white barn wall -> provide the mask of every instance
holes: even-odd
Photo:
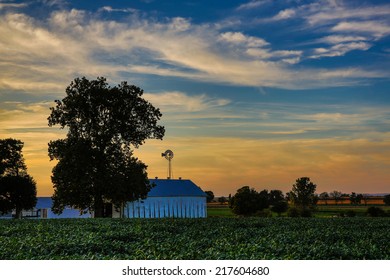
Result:
[[[147,199],[138,201],[130,202],[127,203],[124,213],[126,217],[131,218],[164,218],[168,217],[183,218],[203,218],[207,217],[206,201],[206,197],[188,197],[182,196],[180,197],[148,197]]]

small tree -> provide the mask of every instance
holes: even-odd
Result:
[[[350,201],[352,205],[357,205],[361,204],[361,200],[363,199],[363,195],[361,194],[357,194],[354,192],[353,191],[349,197]]]
[[[368,201],[370,197],[368,194],[364,194],[362,195],[362,199],[364,202],[365,206],[367,206]]]
[[[218,198],[218,202],[222,205],[226,203],[228,200],[223,196]]]
[[[318,200],[318,198],[315,194],[316,186],[316,184],[312,183],[308,177],[297,178],[295,185],[294,183],[292,190],[289,192],[289,196],[293,204],[297,207],[304,210],[308,209],[310,207],[315,205]]]
[[[328,200],[330,196],[329,195],[327,192],[324,192],[319,195],[319,199],[325,201],[325,205],[329,204],[328,203]]]
[[[249,187],[250,186],[245,186],[239,189],[238,189],[236,193],[232,198],[229,206],[232,210],[232,212],[238,215],[242,215],[247,216],[252,215],[258,211],[262,211],[265,207],[261,207],[263,206],[259,203],[259,196],[258,192],[254,189]]]
[[[33,208],[36,204],[37,200],[36,195],[36,184],[32,177],[28,175],[27,170],[22,153],[22,150],[24,143],[19,140],[9,138],[9,139],[0,140],[0,213],[4,214],[16,210],[15,218],[21,218],[21,214],[23,209],[27,210]]]
[[[207,203],[209,203],[213,201],[214,197],[214,193],[211,191],[205,191],[206,195],[207,195],[206,197]]]
[[[383,201],[385,204],[386,205],[390,205],[390,193],[389,195],[385,195]]]
[[[340,201],[342,196],[342,193],[339,191],[334,190],[334,191],[330,193],[330,197],[334,200],[336,205],[338,204],[338,201]]]

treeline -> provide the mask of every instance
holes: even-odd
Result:
[[[348,199],[351,205],[360,205],[364,200],[366,204],[369,196],[353,192],[350,194],[344,194],[338,191],[334,191],[330,193],[325,192],[320,194],[315,193],[316,189],[316,185],[307,177],[302,177],[297,179],[291,190],[285,194],[280,190],[265,190],[257,191],[249,186],[245,186],[237,190],[236,194],[232,196],[230,194],[228,200],[222,197],[224,200],[219,202],[227,201],[234,214],[245,216],[271,216],[273,211],[279,215],[287,211],[287,216],[292,217],[310,217],[315,209],[318,201],[334,199],[336,203],[344,199]],[[372,216],[383,216],[385,211],[377,207],[370,207],[367,211],[367,215]],[[383,200],[386,205],[390,205],[390,195],[386,195]],[[208,201],[211,201],[214,197],[213,192],[207,191]]]

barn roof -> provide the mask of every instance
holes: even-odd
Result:
[[[51,197],[37,197],[37,203],[35,207],[35,208],[39,209],[50,208],[52,207],[52,201]]]
[[[183,196],[187,196],[206,197],[206,194],[195,184],[191,180],[175,179],[150,179],[149,181],[156,186],[152,188],[148,194],[148,197],[162,197]]]

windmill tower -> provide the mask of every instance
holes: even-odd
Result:
[[[162,152],[162,157],[164,157],[168,160],[169,164],[168,169],[168,179],[171,179],[172,177],[172,171],[171,160],[173,159],[174,155],[172,151],[170,150],[166,150],[163,154]]]

